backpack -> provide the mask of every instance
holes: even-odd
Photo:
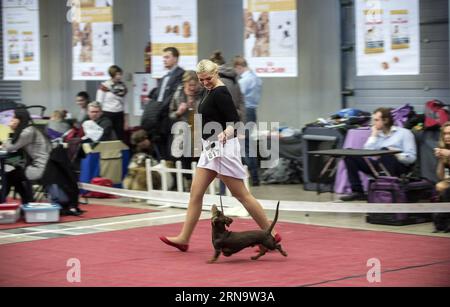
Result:
[[[425,128],[437,128],[441,126],[450,119],[448,106],[442,102],[438,100],[433,100],[426,102],[424,114],[425,116],[425,123],[424,121]]]
[[[434,202],[439,200],[434,185],[431,181],[423,178],[402,178],[383,176],[369,181],[368,202],[371,203],[412,203],[422,200]],[[398,226],[421,223],[431,222],[431,214],[415,213],[368,213],[366,217],[366,222],[373,224],[391,225]]]
[[[113,187],[113,182],[109,179],[100,177],[96,177],[91,180],[91,184],[96,185],[108,187]],[[116,196],[115,196],[101,192],[97,192],[91,191],[86,194],[85,193],[85,197],[90,198],[116,198]]]
[[[342,118],[346,118],[353,117],[370,115],[370,113],[365,112],[355,108],[344,108],[346,109],[342,109],[335,114],[335,116]]]
[[[402,106],[392,110],[391,113],[394,120],[394,125],[396,126],[403,127],[410,117],[412,117],[414,113],[414,108],[408,104],[406,104]]]
[[[168,117],[169,109],[169,105],[162,103],[152,100],[144,106],[143,114],[141,118],[141,126],[148,134],[153,141],[158,141],[162,134],[168,130],[165,124],[164,126],[164,121],[167,121]]]
[[[278,163],[275,167],[268,169],[262,174],[261,179],[264,183],[268,184],[285,183],[283,184],[297,183],[302,182],[302,170],[303,172],[302,163],[299,161],[288,159],[280,158]]]
[[[369,184],[368,199],[368,203],[412,203],[422,200],[436,202],[438,197],[433,183],[427,179],[421,178],[403,178],[383,176],[379,176],[378,178],[370,180]]]

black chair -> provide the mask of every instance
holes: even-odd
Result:
[[[29,111],[31,114],[30,110],[35,109],[40,109],[40,114],[38,115],[42,118],[44,118],[45,110],[46,112],[46,107],[42,105],[28,105],[30,106],[26,106],[25,109],[29,110]]]

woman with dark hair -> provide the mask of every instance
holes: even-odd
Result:
[[[10,139],[1,147],[8,152],[16,152],[22,148],[27,157],[27,161],[24,167],[18,165],[14,165],[14,170],[7,172],[7,179],[6,196],[13,185],[21,197],[22,203],[28,203],[33,201],[33,195],[30,180],[38,180],[42,178],[45,169],[48,161],[51,149],[51,145],[44,135],[35,127],[32,124],[31,116],[26,109],[16,109],[14,116],[11,120],[9,126],[12,131]]]

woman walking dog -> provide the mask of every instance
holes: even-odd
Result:
[[[243,180],[247,175],[241,161],[240,152],[240,145],[236,135],[235,127],[226,124],[239,122],[238,115],[230,93],[218,75],[218,65],[209,60],[201,60],[197,66],[197,73],[199,81],[207,91],[199,105],[198,111],[202,116],[202,135],[203,149],[192,183],[189,203],[185,222],[180,233],[174,237],[159,237],[163,242],[184,252],[188,250],[191,236],[200,217],[204,194],[210,183],[217,177],[221,179],[232,193],[243,205],[261,229],[268,229],[270,224],[260,204],[246,188]],[[207,156],[214,155],[214,141],[218,141],[223,147],[223,156],[211,159]],[[277,243],[281,241],[281,236],[272,232]],[[221,126],[220,132],[213,128],[219,125]]]

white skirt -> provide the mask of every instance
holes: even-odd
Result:
[[[202,139],[203,149],[201,154],[199,160],[197,167],[208,169],[212,170],[218,173],[218,178],[221,175],[235,178],[240,179],[244,179],[248,177],[247,172],[242,163],[241,158],[241,153],[239,140],[236,136],[235,138],[230,139],[223,145],[219,145],[220,149],[221,155],[211,160],[207,159],[205,147],[210,143]]]

